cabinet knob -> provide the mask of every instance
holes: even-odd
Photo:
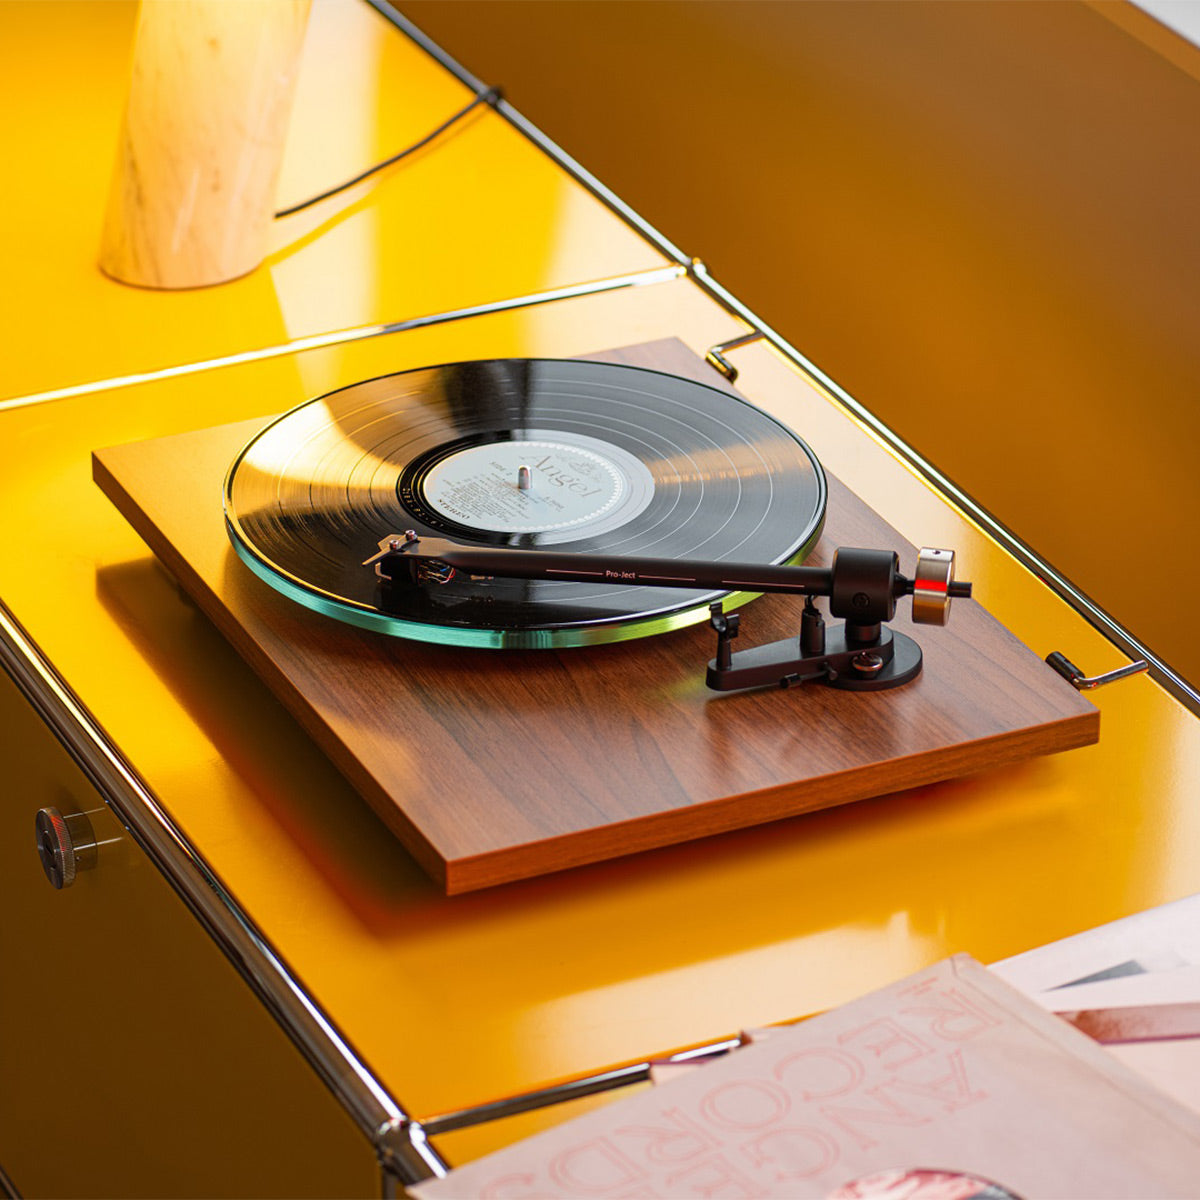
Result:
[[[79,871],[87,869],[95,864],[97,846],[90,823],[83,813],[63,815],[56,807],[45,807],[38,810],[35,821],[39,859],[47,878],[57,890],[73,885]]]

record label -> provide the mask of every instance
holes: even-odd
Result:
[[[523,439],[472,446],[450,453],[426,471],[421,486],[424,499],[432,510],[459,524],[490,532],[558,534],[564,538],[603,533],[635,518],[650,502],[655,486],[645,465],[617,446],[577,435],[569,440],[561,434],[552,439]]]
[[[827,483],[813,452],[785,426],[734,394],[661,372],[595,361],[538,359],[468,362],[415,370],[364,381],[299,406],[270,423],[237,455],[225,482],[226,524],[236,553],[259,577],[293,600],[340,620],[393,635],[451,645],[536,648],[584,645],[643,636],[706,620],[714,598],[733,608],[746,595],[641,585],[456,577],[444,583],[385,584],[365,564],[382,539],[408,531],[475,545],[555,548],[569,552],[777,564],[800,561],[815,544],[824,520]]]

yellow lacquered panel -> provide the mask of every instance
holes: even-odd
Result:
[[[279,411],[324,389],[393,370],[468,357],[568,355],[676,335],[698,352],[739,332],[736,322],[684,280],[0,414],[0,499],[22,513],[0,567],[0,590],[235,895],[397,1098],[422,1116],[827,1007],[959,949],[986,961],[1200,888],[1200,832],[1193,794],[1200,771],[1200,724],[1145,677],[1096,694],[1103,714],[1099,746],[771,826],[454,900],[443,899],[205,619],[188,603],[89,479],[90,448]],[[1058,648],[1091,672],[1116,666],[1120,657],[1084,621],[950,509],[770,350],[738,350],[743,391],[800,430],[829,467],[916,542],[954,546],[979,598],[1041,655]],[[802,692],[779,693],[780,720],[805,699]]]
[[[22,350],[0,362],[0,400],[266,347],[313,334],[412,318],[663,264],[661,255],[611,216],[493,111],[478,110],[442,139],[382,175],[312,209],[275,222],[272,251],[264,266],[238,281],[211,288],[162,293],[128,286],[107,279],[95,266],[125,96],[136,6],[123,0],[100,3],[10,0],[0,5],[0,102],[10,118],[0,131],[0,151],[9,166],[0,211],[0,246],[7,277],[0,313],[6,344]],[[470,99],[471,93],[362,0],[314,0],[279,190],[280,208],[312,196],[418,140]]]
[[[4,674],[0,671],[0,748],[5,774],[0,811],[0,1165],[23,1196],[377,1196],[380,1176],[372,1147],[135,844]],[[94,864],[62,891],[51,888],[35,854],[34,815],[43,806],[85,815],[98,844]]]

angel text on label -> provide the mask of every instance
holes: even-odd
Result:
[[[552,456],[548,455],[532,466],[540,473],[538,478],[543,478],[558,487],[564,487],[584,498],[600,494],[601,487],[589,487],[590,482],[579,478],[578,468],[584,464],[576,464],[576,474],[569,474],[560,467],[556,465]]]

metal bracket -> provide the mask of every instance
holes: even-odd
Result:
[[[385,1122],[376,1132],[374,1140],[376,1152],[382,1169],[382,1195],[388,1200],[398,1195],[397,1188],[431,1178],[443,1178],[449,1173],[449,1166],[428,1140],[427,1131],[421,1122],[407,1118],[397,1118]]]
[[[1088,677],[1060,652],[1055,651],[1048,655],[1045,661],[1078,690],[1089,690],[1146,672],[1149,666],[1147,661],[1139,660],[1101,675]]]
[[[728,351],[739,348],[765,338],[767,334],[756,330],[725,342],[713,346],[705,353],[705,362],[719,372],[732,384],[737,378],[738,370],[725,356]]]

